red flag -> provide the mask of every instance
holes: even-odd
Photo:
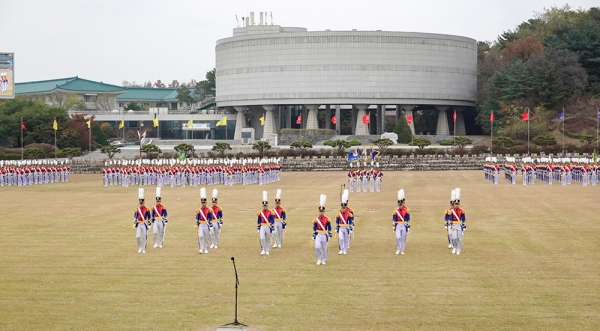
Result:
[[[24,130],[26,130],[26,126],[22,118],[21,121],[21,128]]]
[[[495,113],[491,112],[490,117],[490,122],[494,122],[495,118],[494,114]]]
[[[369,124],[370,122],[370,118],[369,114],[365,114],[362,119],[363,123],[365,124]]]
[[[457,118],[456,109],[453,114],[453,121],[456,122]]]
[[[335,114],[331,119],[331,123],[334,124],[336,124],[337,121],[336,116]]]
[[[526,121],[530,120],[529,119],[529,112],[524,112],[526,113],[521,114],[522,119]]]
[[[407,123],[410,125],[411,124],[413,120],[413,116],[412,113],[410,114],[406,117]]]
[[[302,123],[302,114],[301,114],[297,117],[296,124],[299,125]]]

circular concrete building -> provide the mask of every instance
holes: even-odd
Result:
[[[217,107],[234,107],[238,112],[238,123],[246,123],[250,126],[264,114],[265,126],[257,129],[257,136],[268,137],[284,127],[293,127],[300,116],[300,128],[317,129],[317,109],[325,107],[329,119],[334,108],[337,116],[345,109],[352,109],[353,135],[379,134],[383,132],[385,112],[391,108],[396,110],[396,118],[404,111],[407,116],[415,108],[427,106],[440,112],[436,135],[448,135],[453,129],[448,126],[448,109],[457,112],[456,134],[465,134],[462,112],[466,107],[474,107],[477,87],[477,53],[476,40],[459,36],[425,33],[374,31],[326,31],[310,32],[303,28],[289,28],[273,25],[251,25],[234,29],[233,37],[218,40],[216,47]],[[370,129],[362,120],[367,111],[373,117]],[[241,133],[241,125],[236,125],[236,136]],[[302,114],[294,117],[292,111]],[[334,125],[326,121],[327,128]]]

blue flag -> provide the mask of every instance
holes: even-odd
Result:
[[[564,112],[560,113],[557,117],[558,120],[564,120]]]
[[[376,157],[380,155],[380,151],[376,150],[373,150],[371,153],[371,159],[374,160],[375,160]]]
[[[600,109],[598,109],[598,115],[597,116],[599,120],[600,118]]]
[[[355,150],[348,153],[347,160],[350,162],[357,161],[359,158],[360,152],[357,152],[357,150]]]

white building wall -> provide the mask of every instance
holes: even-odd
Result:
[[[422,33],[367,31],[336,31],[273,33],[270,25],[270,33],[258,34],[254,31],[250,34],[236,33],[235,37],[218,40],[216,48],[217,107],[241,105],[289,104],[432,104],[474,106],[477,78],[476,40],[458,36]]]

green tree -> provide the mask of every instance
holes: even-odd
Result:
[[[502,75],[500,75],[496,78],[505,78],[505,82],[501,85],[501,94],[500,101],[507,103],[527,97],[528,92],[532,89],[531,84],[531,75],[521,60],[517,58],[513,58],[506,67]]]
[[[101,151],[101,153],[103,153],[107,155],[109,159],[112,159],[117,153],[121,153],[121,148],[120,150],[117,146],[107,145],[106,146],[102,146]]]
[[[463,148],[467,145],[471,145],[472,144],[472,140],[470,138],[466,137],[458,136],[460,137],[455,137],[454,141],[454,145],[460,147],[458,148]]]
[[[106,136],[103,131],[100,127],[97,122],[96,122],[92,124],[92,135],[95,142],[101,145],[108,145],[107,137]]]
[[[189,158],[193,157],[194,151],[194,146],[190,144],[183,143],[174,147],[174,150],[180,154],[183,153],[185,158]]]
[[[177,98],[180,102],[184,102],[188,104],[189,105],[191,105],[194,101],[189,88],[185,86],[182,86],[177,89]]]
[[[584,134],[585,135],[581,135],[579,140],[580,140],[581,143],[587,144],[591,144],[596,140],[596,136]]]
[[[290,148],[294,149],[299,150],[299,151],[302,157],[303,156],[305,155],[307,150],[313,147],[312,143],[311,143],[307,141],[296,141],[291,144],[290,143]]]
[[[102,131],[107,138],[113,137],[114,131],[112,125],[106,122],[105,122],[100,125],[101,132]]]
[[[378,147],[382,152],[383,153],[387,147],[388,147],[394,144],[394,143],[391,139],[385,138],[379,138],[381,139],[376,139],[371,142]]]
[[[430,140],[426,138],[420,137],[421,138],[416,138],[411,141],[411,145],[416,146],[418,146],[419,149],[424,149],[424,147],[431,145],[431,141]]]
[[[254,144],[253,144],[252,148],[253,150],[257,150],[261,158],[262,157],[263,157],[265,151],[271,149],[271,145],[268,142],[264,141],[259,141]]]
[[[350,142],[343,140],[337,139],[339,140],[335,140],[331,146],[337,148],[336,154],[337,156],[341,156],[345,155],[345,150],[351,146]]]
[[[205,76],[205,80],[200,81],[198,84],[204,91],[204,96],[207,94],[214,95],[212,96],[216,95],[216,68],[213,68],[213,69],[207,72]]]
[[[58,136],[67,126],[68,120],[68,116],[65,110],[61,107],[49,106],[42,102],[32,101],[18,97],[18,98],[0,103],[0,137],[11,138],[12,141],[16,142],[15,146],[21,146],[21,117],[25,123],[26,129],[23,131],[24,145],[32,143],[41,143],[54,144],[54,134],[53,125],[55,117],[58,124]]]
[[[544,135],[539,135],[535,137],[532,139],[533,143],[534,143],[539,146],[547,146],[556,145],[557,143],[556,139],[554,136],[547,134],[542,134]]]
[[[405,117],[401,116],[399,120],[397,122],[393,132],[397,134],[398,136],[398,143],[403,143],[405,144],[410,142],[412,138],[412,132],[409,126]]]
[[[46,158],[46,154],[44,152],[41,148],[28,148],[23,150],[23,157],[27,159],[42,159]]]
[[[496,146],[506,147],[510,147],[514,146],[515,142],[512,138],[504,136],[496,136],[498,137],[494,137],[492,141],[495,147]]]
[[[141,105],[140,105],[135,102],[131,101],[124,107],[124,110],[129,110],[138,111],[142,110],[142,109]]]
[[[232,150],[232,148],[230,145],[230,144],[223,142],[217,142],[212,148],[212,150],[217,152],[219,157],[223,157],[225,156],[225,152],[229,150]]]
[[[146,154],[147,159],[153,159],[157,158],[160,153],[162,153],[162,150],[157,146],[153,144],[149,144],[141,146],[141,152]]]
[[[74,147],[69,147],[62,149],[62,151],[66,157],[70,158],[80,156],[82,155],[82,152],[80,148]]]

